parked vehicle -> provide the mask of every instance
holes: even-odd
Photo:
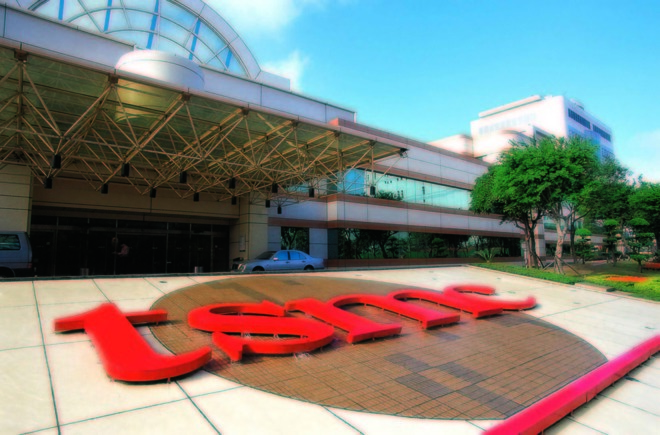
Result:
[[[33,276],[34,273],[32,261],[32,250],[28,236],[26,232],[4,231],[0,231],[0,277]]]
[[[280,251],[267,251],[261,254],[254,259],[239,263],[235,270],[239,272],[280,271],[295,270],[304,270],[309,271],[317,269],[324,269],[323,259],[312,257],[303,252],[295,250],[282,250]]]

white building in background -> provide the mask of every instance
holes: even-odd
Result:
[[[559,137],[568,137],[576,135],[589,139],[599,146],[599,154],[602,159],[613,155],[612,133],[610,128],[590,113],[586,111],[580,102],[561,96],[542,96],[536,95],[479,113],[479,118],[471,122],[471,135],[473,150],[473,156],[488,162],[494,162],[499,154],[509,147],[512,140],[519,141],[528,138],[537,138],[551,135]]]

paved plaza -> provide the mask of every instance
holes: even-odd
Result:
[[[0,282],[0,433],[215,433],[230,434],[355,433],[376,434],[421,432],[459,434],[477,434],[660,332],[660,304],[631,298],[626,295],[540,281],[471,267],[440,267],[415,269],[350,271],[258,276],[211,275]],[[417,323],[374,308],[350,307],[350,311],[381,323],[399,323],[404,327],[400,336],[350,345],[339,330],[333,343],[313,353],[289,356],[248,356],[234,364],[210,342],[210,334],[191,329],[185,320],[188,310],[213,303],[270,301],[282,305],[291,300],[312,296],[324,301],[338,295],[354,293],[385,294],[400,288],[416,287],[434,290],[461,283],[492,285],[500,298],[517,299],[534,296],[539,304],[534,309],[477,319],[463,312],[460,323],[422,331]],[[133,384],[109,380],[88,336],[83,332],[54,334],[53,319],[82,312],[111,301],[124,312],[163,308],[169,312],[169,323],[137,329],[154,348],[163,353],[182,353],[208,344],[214,348],[213,360],[198,372],[167,382]],[[546,433],[611,434],[651,433],[660,426],[660,362],[655,356]]]

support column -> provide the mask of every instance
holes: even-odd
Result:
[[[263,203],[256,205],[250,204],[249,198],[240,198],[239,203],[240,210],[238,222],[230,227],[230,259],[240,257],[247,259],[253,258],[263,252],[268,250],[268,209],[264,207]]]
[[[536,247],[537,255],[542,259],[546,254],[545,228],[542,219],[537,226],[535,231],[536,243]]]
[[[314,257],[328,259],[328,229],[309,228],[309,254]]]
[[[269,226],[268,231],[268,251],[277,251],[281,249],[281,226]]]
[[[30,170],[27,166],[7,165],[0,164],[0,230],[29,232],[31,220],[32,192],[32,175]]]

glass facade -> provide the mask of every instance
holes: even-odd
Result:
[[[158,274],[171,273],[191,273],[200,266],[204,272],[225,271],[229,269],[229,226],[196,223],[116,219],[93,217],[52,216],[33,214],[30,234],[33,251],[33,259],[37,276],[78,276],[86,269],[89,275]]]
[[[377,198],[398,200],[410,203],[465,210],[469,209],[470,201],[470,191],[404,177],[354,169],[345,174],[342,181],[336,185],[336,190],[341,193],[359,196],[372,196]],[[371,190],[372,185],[375,189]]]
[[[477,257],[476,252],[488,248],[499,248],[498,257],[519,257],[521,253],[520,239],[515,238],[489,237],[435,233],[424,233],[382,230],[368,230],[351,228],[329,230],[329,241],[330,245],[336,244],[336,248],[329,246],[330,259],[409,259],[432,258],[466,258]]]
[[[104,33],[132,43],[138,48],[159,50],[187,58],[196,62],[240,75],[248,75],[238,54],[230,47],[230,43],[210,21],[186,6],[186,2],[173,0],[48,0],[33,2],[29,9],[52,18],[58,19],[95,33]],[[217,19],[222,20],[218,15]]]
[[[285,250],[298,250],[309,254],[309,228],[291,227],[281,227],[281,245],[280,249]]]

